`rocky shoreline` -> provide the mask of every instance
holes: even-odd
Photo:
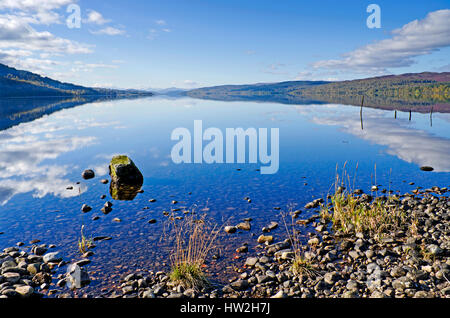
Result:
[[[346,233],[332,230],[330,221],[320,215],[318,208],[322,200],[317,200],[308,204],[305,209],[315,209],[318,213],[305,220],[296,219],[296,225],[311,225],[315,228],[305,239],[302,258],[306,264],[301,274],[292,272],[292,264],[297,255],[294,251],[295,242],[290,238],[275,243],[270,240],[270,232],[277,227],[275,222],[264,228],[258,240],[260,252],[245,259],[236,261],[237,275],[227,284],[219,286],[214,285],[199,291],[174,284],[167,273],[144,270],[123,276],[118,290],[111,290],[109,297],[116,298],[291,298],[450,298],[449,266],[450,242],[449,237],[450,203],[446,188],[434,188],[424,190],[415,190],[412,194],[396,195],[394,201],[384,196],[375,198],[378,203],[389,205],[394,204],[406,214],[406,221],[393,232],[382,236],[375,236],[360,232]],[[81,288],[90,280],[83,266],[90,262],[87,258],[68,266],[66,274],[56,275],[56,269],[67,265],[57,252],[47,252],[55,247],[34,242],[27,252],[22,246],[6,248],[0,255],[0,298],[29,297],[71,297],[70,293],[54,291],[49,287],[56,286],[60,289]],[[374,202],[373,196],[361,192],[356,193],[361,202]],[[250,220],[245,220],[236,227],[249,226]],[[235,231],[227,231],[232,236]]]

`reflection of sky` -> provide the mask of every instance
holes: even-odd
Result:
[[[86,136],[74,136],[62,135],[66,130],[76,127],[76,129],[81,130],[91,127],[103,127],[116,123],[99,123],[93,120],[81,122],[75,118],[65,117],[55,121],[44,118],[28,123],[24,123],[1,132],[0,133],[0,204],[6,204],[14,195],[31,192],[34,197],[41,198],[49,194],[63,198],[76,196],[87,190],[86,185],[76,186],[67,178],[68,171],[78,168],[74,165],[55,165],[54,161],[63,154],[77,150],[92,144],[96,141],[96,137]],[[67,186],[73,186],[77,191],[67,191]],[[52,164],[45,163],[50,160]]]
[[[413,114],[413,121],[409,122],[405,114],[400,114],[398,119],[394,120],[390,112],[372,109],[364,109],[364,131],[360,130],[359,107],[347,107],[340,105],[323,105],[291,106],[275,104],[237,103],[202,101],[185,98],[174,100],[154,98],[136,101],[125,101],[110,103],[96,103],[62,111],[31,122],[22,124],[0,132],[0,204],[6,204],[15,195],[29,193],[38,198],[50,195],[62,198],[77,196],[79,192],[73,180],[75,174],[78,178],[84,168],[93,168],[98,177],[108,175],[108,162],[113,155],[121,153],[129,154],[147,176],[163,178],[184,178],[183,174],[174,176],[170,175],[170,169],[174,169],[170,156],[171,143],[170,138],[171,131],[178,126],[192,129],[193,121],[201,118],[204,122],[204,127],[216,127],[223,129],[230,127],[279,127],[282,133],[280,141],[282,145],[281,164],[292,163],[294,168],[301,170],[307,162],[319,166],[340,159],[366,159],[365,155],[360,158],[357,149],[348,154],[346,148],[336,143],[333,129],[318,125],[337,126],[345,133],[369,142],[366,146],[371,148],[370,143],[387,147],[387,153],[409,163],[433,166],[437,172],[450,172],[450,142],[448,138],[448,114],[434,114],[435,125],[430,129],[427,115],[421,116]],[[311,149],[311,155],[304,154],[298,159],[302,149]],[[77,191],[66,191],[67,186],[73,186]],[[320,141],[327,142],[327,147],[319,147]],[[85,192],[88,188],[83,184],[80,192]],[[223,165],[224,174],[230,168]],[[302,116],[293,116],[294,111]]]
[[[364,130],[361,129],[361,124],[358,110],[351,113],[332,112],[326,111],[319,113],[314,113],[313,121],[318,124],[341,127],[344,131],[357,137],[379,145],[386,146],[388,154],[393,155],[409,163],[413,163],[419,166],[430,166],[434,168],[436,172],[450,172],[450,139],[443,137],[437,136],[428,131],[421,129],[412,127],[409,121],[403,118],[395,119],[386,117],[386,112],[374,110],[370,111],[365,111],[363,117]],[[440,114],[436,117],[447,121],[449,117],[444,114]],[[301,113],[309,113],[303,107]]]

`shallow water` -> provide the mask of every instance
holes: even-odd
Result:
[[[298,106],[268,103],[204,101],[187,98],[172,99],[154,98],[100,102],[61,110],[33,121],[19,124],[0,132],[0,233],[0,248],[35,239],[56,244],[67,260],[78,259],[77,244],[83,224],[87,236],[111,236],[113,240],[98,243],[88,269],[93,280],[89,290],[97,291],[117,280],[119,275],[139,268],[153,270],[165,269],[168,262],[167,253],[170,237],[164,234],[164,225],[167,219],[162,213],[173,208],[172,200],[180,201],[176,208],[192,208],[220,224],[237,224],[244,218],[253,217],[252,231],[229,236],[225,235],[220,238],[224,256],[208,265],[210,271],[231,273],[230,264],[235,255],[232,251],[245,242],[250,243],[250,254],[255,252],[254,242],[264,226],[273,220],[280,220],[280,212],[273,207],[281,207],[284,211],[301,208],[312,199],[326,196],[332,188],[338,164],[340,170],[345,163],[355,187],[368,191],[375,183],[388,190],[409,191],[417,187],[450,186],[450,114],[427,114],[413,113],[410,121],[408,113],[387,111],[364,108],[362,126],[359,107],[340,105],[318,105]],[[280,128],[280,168],[276,175],[260,175],[260,164],[175,165],[171,160],[170,153],[175,142],[169,138],[174,128],[183,127],[193,130],[194,120],[203,120],[203,127],[232,128]],[[114,201],[109,194],[109,185],[100,184],[100,180],[108,177],[108,164],[113,154],[128,154],[144,174],[143,192],[132,201]],[[114,203],[113,211],[105,217],[99,210],[107,199]],[[82,171],[88,168],[95,169],[96,179],[86,181],[81,178]],[[93,206],[93,211],[83,215],[80,210],[83,203]],[[273,232],[275,238],[283,238],[285,232],[282,227]],[[434,172],[421,172],[419,167],[433,166]],[[157,219],[157,224],[148,224],[149,219]],[[121,223],[112,222],[113,218],[121,218]],[[100,220],[92,221],[94,215],[100,216]],[[253,202],[244,201],[249,196]],[[105,193],[106,200],[99,199]],[[147,202],[154,197],[155,203]],[[71,185],[75,190],[66,190]]]

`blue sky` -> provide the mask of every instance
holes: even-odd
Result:
[[[16,67],[33,71],[66,81],[92,86],[131,88],[195,87],[216,85],[297,80],[339,80],[411,72],[434,71],[450,71],[450,2],[441,0],[415,1],[319,1],[213,0],[155,1],[131,0],[127,1],[69,0],[0,0],[0,62]],[[366,24],[367,16],[366,8],[371,2],[381,7],[381,29],[369,29]],[[70,15],[66,11],[69,4],[77,4],[81,10],[81,28],[68,28],[65,20]]]

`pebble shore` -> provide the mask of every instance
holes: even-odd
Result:
[[[171,282],[168,274],[154,269],[147,269],[124,276],[119,283],[119,287],[108,295],[113,298],[286,298],[450,298],[450,242],[449,238],[450,202],[446,188],[434,188],[424,190],[415,190],[412,194],[396,195],[397,200],[388,202],[386,197],[377,197],[386,204],[395,204],[407,214],[407,220],[396,231],[379,237],[357,232],[346,234],[332,230],[330,222],[321,218],[318,213],[296,224],[312,225],[314,229],[306,239],[303,256],[308,263],[308,270],[302,274],[293,274],[292,265],[295,256],[292,242],[289,238],[275,243],[270,238],[270,232],[278,228],[277,223],[273,222],[261,231],[258,241],[259,252],[242,259],[236,260],[237,275],[223,286],[213,285],[203,290],[187,289]],[[57,286],[61,289],[72,287],[82,288],[89,280],[83,266],[89,263],[88,259],[70,265],[71,270],[78,270],[85,281],[74,281],[69,270],[66,275],[55,276],[55,269],[67,265],[57,251],[50,252],[55,246],[35,243],[25,249],[21,245],[4,249],[0,256],[0,298],[49,296],[48,287]],[[372,202],[372,196],[359,192],[359,200]],[[308,204],[305,208],[317,212],[318,200]],[[236,228],[250,227],[248,219]],[[62,292],[51,297],[69,297],[68,293]],[[232,228],[226,228],[228,235],[236,235]]]

